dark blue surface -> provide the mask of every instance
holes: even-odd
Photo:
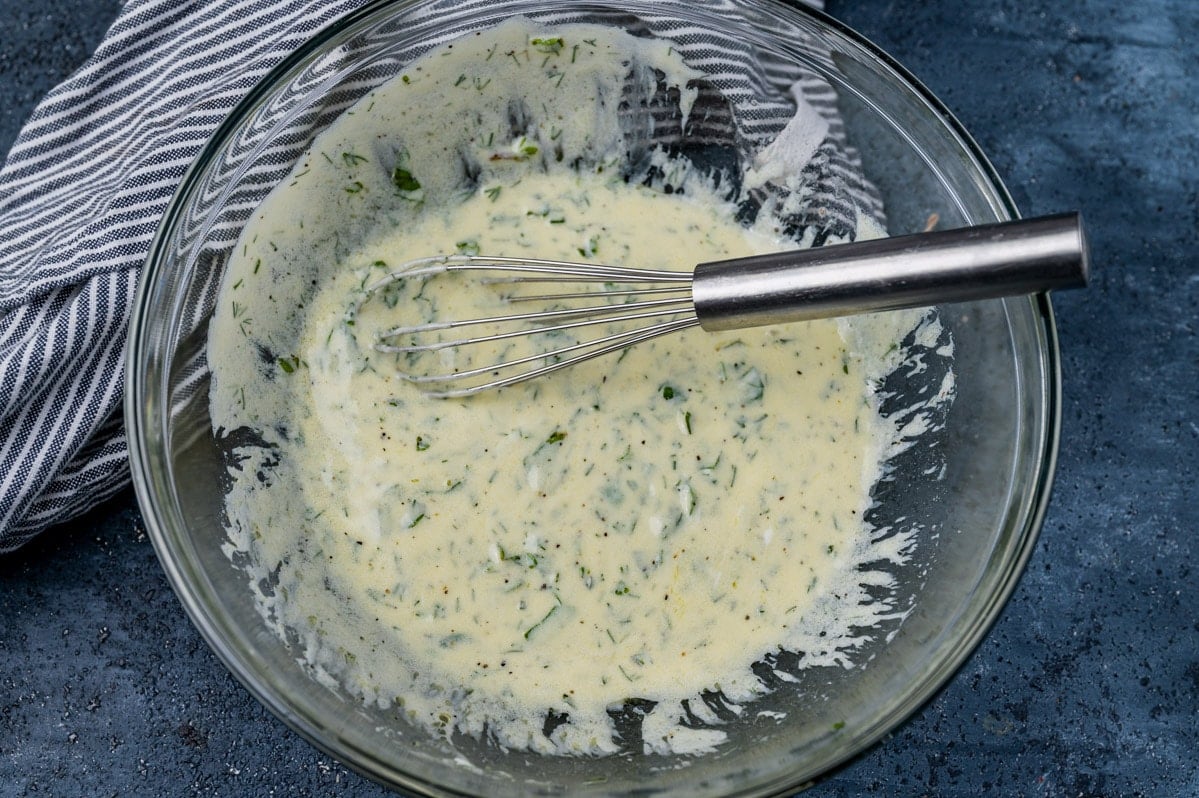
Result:
[[[808,794],[822,798],[858,795],[1199,796],[1199,541],[1199,341],[1199,4],[1190,0],[1061,0],[828,1],[829,11],[883,47],[938,94],[979,141],[1026,215],[1081,208],[1089,222],[1096,269],[1090,290],[1056,297],[1064,370],[1063,436],[1055,493],[1029,569],[993,631],[950,684],[907,724]],[[0,795],[381,795],[386,793],[317,752],[269,715],[228,675],[192,629],[155,559],[130,492],[0,561]],[[37,98],[84,59],[118,9],[112,0],[65,0],[36,4],[0,0],[0,152],[6,151]]]

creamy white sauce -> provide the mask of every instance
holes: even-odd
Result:
[[[662,42],[639,41],[608,29],[577,26],[541,31],[517,21],[432,54],[358,104],[315,143],[311,154],[250,221],[228,271],[210,334],[213,420],[217,430],[253,429],[269,448],[247,448],[228,497],[229,546],[261,589],[262,614],[321,681],[384,707],[394,706],[436,733],[488,734],[499,745],[550,753],[616,752],[610,709],[634,698],[656,702],[642,726],[646,752],[703,752],[724,740],[716,718],[696,696],[719,689],[735,708],[767,691],[749,666],[779,648],[806,651],[805,665],[850,664],[861,631],[895,612],[865,593],[891,576],[864,563],[903,562],[908,541],[899,535],[875,545],[863,518],[888,453],[910,433],[881,418],[871,386],[901,360],[894,344],[922,318],[912,313],[718,335],[692,331],[573,368],[554,377],[463,400],[430,400],[394,377],[396,360],[372,348],[381,329],[435,315],[467,316],[492,299],[486,290],[437,289],[405,284],[363,303],[363,288],[411,257],[464,250],[687,269],[702,261],[795,245],[776,240],[767,214],[755,232],[733,222],[733,210],[693,175],[685,199],[617,179],[623,133],[615,109],[626,73],[660,75],[680,89],[685,113],[690,73]],[[687,711],[713,728],[682,724]],[[858,236],[878,234],[863,218]]]

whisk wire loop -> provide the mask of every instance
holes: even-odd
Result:
[[[636,269],[602,264],[505,257],[446,255],[411,260],[366,289],[367,298],[404,281],[426,281],[447,273],[477,275],[477,282],[489,285],[525,285],[551,283],[595,286],[591,289],[501,294],[504,304],[555,303],[565,306],[527,312],[432,321],[391,327],[378,334],[375,350],[408,357],[399,361],[398,377],[421,386],[427,395],[440,398],[461,397],[512,385],[699,324],[691,296],[691,272]],[[429,353],[447,353],[534,337],[551,342],[549,347],[514,356],[502,354],[486,365],[454,368],[455,357],[441,360],[441,367],[416,372],[413,357]],[[462,328],[479,328],[480,334],[441,338],[439,333]],[[599,334],[589,337],[571,334],[584,332],[589,328],[603,328]]]
[[[668,299],[633,303],[601,305],[509,315],[426,323],[415,325],[394,327],[380,334],[381,339],[464,327],[529,322],[539,324],[547,324],[559,319],[587,317],[584,321],[559,325],[538,327],[537,332],[548,332],[607,323],[631,321],[691,311],[690,299]],[[382,350],[403,352],[440,349],[448,346],[463,345],[530,334],[530,330],[524,329],[496,335]]]
[[[409,382],[421,384],[446,383],[488,374],[498,374],[507,369],[546,359],[550,356],[556,360],[543,366],[502,378],[464,388],[424,391],[433,398],[449,398],[469,396],[485,391],[512,385],[541,376],[665,335],[681,331],[698,325],[698,320],[693,317],[663,322],[636,330],[622,332],[559,348],[548,354],[536,354],[486,366],[449,373],[417,375],[401,372],[398,376]],[[581,350],[581,353],[567,358],[562,356]]]
[[[634,283],[657,282],[691,283],[692,273],[672,270],[645,269],[604,264],[533,258],[471,255],[440,255],[408,260],[401,269],[392,272],[385,280],[402,279],[453,271],[507,272],[512,275],[512,281],[531,281],[530,275],[542,275],[553,281],[561,281],[571,276],[590,281],[608,280]]]

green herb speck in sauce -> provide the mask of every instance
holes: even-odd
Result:
[[[301,361],[299,357],[294,355],[289,358],[280,357],[277,361],[280,368],[287,374],[291,374],[295,372],[297,368],[301,365]]]
[[[530,42],[539,52],[553,54],[555,55],[561,52],[564,46],[564,39],[560,36],[552,37],[533,37]]]
[[[560,602],[549,610],[543,618],[523,633],[524,638],[528,640],[534,631],[538,629],[556,613],[560,604]]]
[[[421,188],[421,184],[413,175],[410,171],[400,166],[396,166],[393,171],[392,176],[392,182],[399,190],[409,192],[417,191]]]

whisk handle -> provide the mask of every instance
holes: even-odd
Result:
[[[773,324],[1042,292],[1053,289],[1085,286],[1089,274],[1089,254],[1081,217],[1077,212],[1057,215],[879,239],[700,264],[694,270],[693,299],[700,325],[709,332]]]

